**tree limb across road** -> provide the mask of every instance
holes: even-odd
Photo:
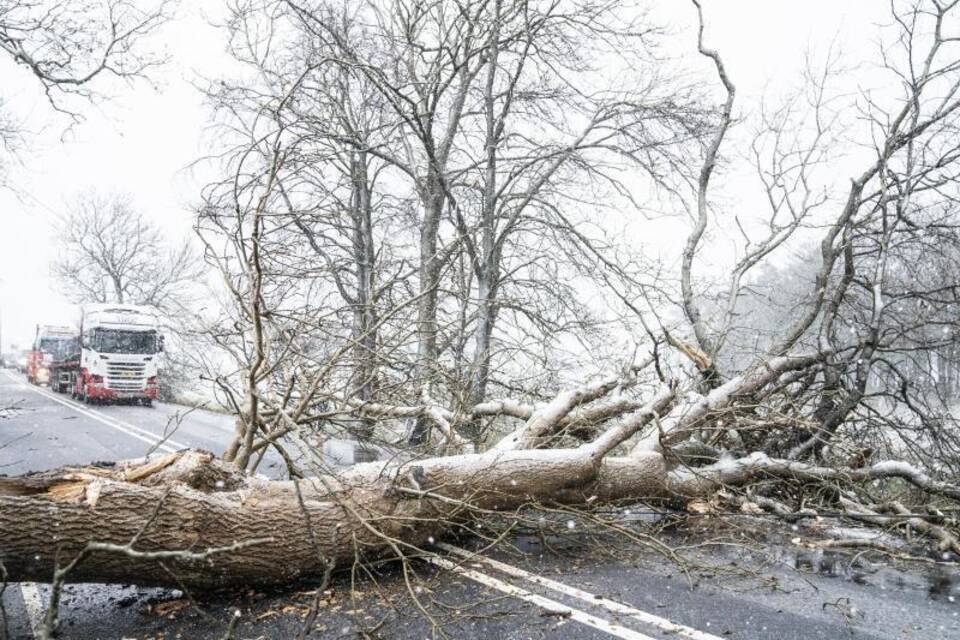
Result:
[[[50,563],[83,551],[86,559],[71,570],[70,580],[166,585],[182,584],[206,588],[253,583],[280,584],[323,574],[328,561],[349,563],[358,555],[377,556],[397,548],[411,551],[455,524],[458,516],[473,509],[506,511],[562,493],[572,501],[589,499],[585,492],[616,496],[656,490],[663,469],[660,455],[631,457],[627,474],[603,471],[605,454],[638,431],[674,400],[670,390],[598,439],[573,449],[520,449],[424,459],[410,465],[371,463],[356,466],[342,473],[304,480],[273,481],[247,476],[231,465],[202,452],[184,451],[157,460],[125,463],[109,468],[71,468],[0,480],[0,526],[11,533],[0,542],[0,551],[11,580],[48,580]],[[263,543],[218,555],[215,563],[173,556],[168,572],[157,563],[161,552],[219,548],[256,538]],[[109,552],[108,544],[124,544],[137,535],[137,554]],[[149,507],[162,504],[154,516]],[[91,540],[101,545],[88,550]]]
[[[75,557],[66,580],[212,589],[249,584],[289,584],[298,580],[324,576],[331,562],[339,566],[386,555],[414,555],[429,542],[458,529],[459,524],[477,513],[512,513],[538,505],[593,506],[637,501],[678,506],[693,498],[711,496],[721,488],[741,486],[763,480],[840,482],[851,491],[859,484],[881,478],[899,478],[935,496],[960,500],[960,487],[933,480],[905,463],[881,463],[866,469],[823,468],[788,460],[774,460],[761,453],[697,468],[674,468],[665,452],[637,449],[618,456],[612,454],[653,423],[669,415],[677,400],[675,387],[667,387],[642,407],[619,418],[592,440],[575,447],[538,448],[528,425],[534,423],[541,438],[562,421],[565,411],[536,412],[509,441],[528,445],[400,462],[361,463],[336,474],[282,481],[250,476],[209,453],[187,450],[151,460],[135,460],[104,467],[73,467],[0,480],[0,550],[10,581],[47,581],[52,567]],[[570,408],[569,393],[550,406]],[[747,377],[742,389],[757,390]]]

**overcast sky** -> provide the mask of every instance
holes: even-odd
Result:
[[[3,325],[3,348],[30,343],[36,323],[75,322],[76,310],[64,301],[48,272],[56,247],[55,215],[78,192],[88,189],[129,191],[140,210],[160,223],[173,238],[190,233],[191,209],[205,176],[187,167],[205,152],[209,114],[194,86],[203,77],[214,77],[228,66],[222,33],[208,22],[220,13],[223,0],[193,0],[183,3],[176,20],[156,39],[171,55],[171,63],[157,75],[157,88],[142,83],[124,91],[107,104],[85,110],[86,121],[64,133],[65,120],[56,117],[27,75],[7,60],[0,60],[0,96],[35,129],[8,175],[9,188],[0,188],[0,315]],[[721,51],[738,92],[739,112],[755,107],[760,93],[775,93],[794,80],[808,49],[821,50],[836,39],[852,62],[870,57],[878,23],[886,19],[886,2],[875,0],[705,0],[709,44]],[[656,14],[669,18],[677,28],[687,27],[685,42],[694,56],[692,5],[680,0],[650,0]]]

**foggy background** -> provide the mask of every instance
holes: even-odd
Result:
[[[0,59],[0,76],[7,87],[8,109],[30,127],[29,148],[14,155],[11,166],[3,167],[5,186],[0,189],[0,316],[3,328],[1,350],[29,345],[37,323],[77,323],[77,308],[65,301],[49,271],[56,249],[56,217],[68,202],[83,190],[130,193],[136,209],[160,223],[170,241],[192,234],[192,205],[211,172],[200,160],[208,147],[210,114],[194,84],[231,72],[223,31],[216,26],[222,15],[221,0],[198,0],[180,5],[175,20],[161,29],[154,41],[168,52],[170,63],[154,71],[154,87],[142,81],[116,89],[116,97],[84,111],[84,122],[74,125],[51,109],[38,85],[30,81],[27,71],[6,58]],[[867,0],[845,2],[738,0],[705,6],[710,45],[722,51],[738,93],[737,114],[744,115],[758,108],[761,93],[774,102],[779,94],[795,85],[809,50],[820,54],[833,45],[852,63],[870,58],[877,26],[888,19],[886,3]],[[666,0],[651,4],[653,17],[663,16],[682,37],[670,39],[668,55],[690,54],[694,47],[693,14],[686,4]],[[752,178],[747,175],[726,174],[717,195],[729,198],[731,188]],[[757,189],[732,194],[741,202],[756,201]],[[676,229],[684,234],[685,220]]]

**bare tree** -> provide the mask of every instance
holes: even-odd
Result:
[[[147,77],[152,68],[166,61],[143,44],[169,18],[175,1],[137,2],[128,0],[1,0],[0,5],[0,56],[27,70],[31,77],[42,89],[49,104],[55,112],[65,115],[71,125],[83,120],[83,105],[109,94],[111,80],[125,82]],[[25,146],[24,123],[8,109],[9,96],[0,92],[0,178],[5,177],[10,158]]]
[[[58,220],[60,252],[52,267],[54,276],[59,280],[65,295],[76,302],[110,302],[149,305],[165,311],[174,311],[187,300],[191,286],[199,276],[198,257],[187,241],[170,248],[158,225],[136,211],[129,196],[118,194],[104,195],[89,191],[77,197],[67,213]]]
[[[71,1],[55,0],[28,1],[18,0],[3,0],[0,4],[0,51],[16,64],[25,67],[40,84],[53,108],[77,120],[81,115],[69,104],[71,96],[88,100],[96,96],[95,82],[106,76],[126,80],[143,77],[149,69],[163,62],[163,58],[144,48],[141,42],[167,20],[173,3],[168,0],[146,3],[118,0],[103,2],[88,0]]]
[[[551,347],[568,335],[580,339],[601,323],[576,296],[576,273],[565,264],[566,244],[577,245],[585,232],[571,228],[586,218],[571,210],[590,198],[591,209],[626,192],[625,177],[607,166],[620,161],[645,171],[651,184],[670,182],[664,167],[683,167],[684,147],[695,140],[706,119],[690,89],[650,71],[629,87],[591,91],[570,86],[608,62],[607,53],[646,61],[643,38],[652,29],[605,6],[583,3],[570,15],[551,5],[477,2],[454,14],[440,3],[386,3],[345,9],[333,3],[240,3],[231,22],[235,57],[253,72],[257,84],[217,81],[210,93],[239,142],[228,150],[235,174],[209,192],[200,229],[237,238],[250,214],[244,206],[266,200],[258,246],[271,291],[283,297],[267,301],[273,319],[305,340],[348,347],[329,350],[343,361],[331,365],[332,376],[310,386],[317,402],[342,397],[397,404],[461,404],[467,409],[487,399],[492,378],[497,393],[512,393],[510,377],[524,376],[526,388],[538,394],[524,369],[551,358]],[[440,33],[450,44],[410,66],[403,57]],[[246,263],[253,249],[223,251],[216,237],[208,236],[208,254]],[[414,413],[411,440],[425,445],[434,422]],[[317,320],[336,314],[350,319],[351,336],[335,335],[337,327]],[[558,384],[552,364],[536,374],[548,395]],[[340,372],[350,366],[356,384],[340,393]],[[274,181],[266,180],[278,148],[284,160]],[[469,437],[483,438],[483,424],[458,425]],[[587,184],[592,193],[559,187],[566,181]],[[301,366],[286,356],[283,366],[302,378]],[[572,42],[594,43],[570,56]],[[270,184],[272,193],[246,194]],[[289,55],[269,55],[290,46]],[[563,272],[570,278],[543,276]]]

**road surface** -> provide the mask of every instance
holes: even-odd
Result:
[[[71,399],[69,395],[55,393],[48,388],[29,385],[22,376],[5,370],[0,376],[0,407],[13,406],[11,414],[0,426],[0,446],[7,445],[0,452],[0,473],[12,475],[70,464],[79,464],[97,460],[112,460],[142,456],[154,449],[164,453],[187,447],[201,448],[216,453],[222,452],[233,430],[232,419],[225,415],[157,402],[153,408],[131,405],[90,406]]]
[[[960,638],[960,580],[954,566],[935,564],[924,570],[897,569],[850,562],[848,557],[795,551],[788,541],[736,543],[736,532],[713,533],[696,539],[695,565],[686,570],[641,546],[588,544],[571,519],[569,535],[544,549],[539,538],[515,537],[477,557],[469,549],[475,542],[441,543],[407,568],[417,576],[409,585],[397,566],[385,566],[338,577],[320,599],[322,608],[311,638],[440,638],[439,627],[456,639],[512,638],[628,639],[676,638],[685,640],[838,638],[943,640]],[[0,417],[0,473],[17,474],[69,464],[143,456],[152,450],[162,453],[189,446],[221,453],[233,429],[230,416],[159,403],[153,408],[126,406],[90,407],[25,383],[20,375],[0,372],[0,409],[14,406]],[[95,585],[68,585],[61,610],[63,638],[222,638],[231,618],[239,614],[235,638],[294,638],[316,596],[309,585],[293,585],[285,592],[262,593],[255,588],[192,602],[176,591]],[[9,585],[3,595],[7,635],[19,639],[38,639],[48,591],[44,585]],[[269,459],[265,472],[280,475],[279,463]]]

